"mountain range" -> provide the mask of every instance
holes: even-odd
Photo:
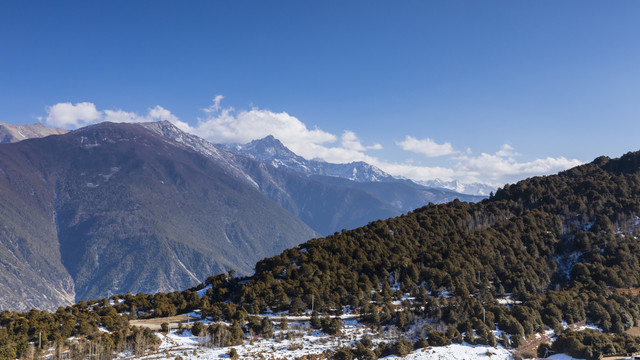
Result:
[[[459,193],[466,194],[481,196],[488,196],[492,193],[496,191],[496,187],[489,185],[481,183],[464,183],[457,180],[453,180],[447,181],[439,179],[435,179],[429,180],[418,181],[418,183],[424,186],[431,188],[437,188],[451,190]]]
[[[0,146],[1,241],[0,246],[1,279],[0,306],[5,309],[24,309],[30,307],[50,308],[75,301],[128,291],[169,291],[198,283],[209,274],[234,268],[241,273],[250,273],[256,260],[315,236],[316,232],[253,187],[239,181],[221,164],[164,138],[139,125],[104,123],[57,136],[28,140]]]
[[[317,160],[307,160],[293,152],[272,136],[268,136],[243,145],[233,144],[220,145],[232,152],[253,158],[277,168],[303,175],[313,180],[327,184],[340,186],[363,191],[387,203],[401,212],[406,212],[429,203],[443,203],[456,199],[475,202],[484,199],[488,195],[470,195],[453,191],[442,186],[428,187],[406,179],[397,178],[372,165],[362,162],[355,162],[343,164],[335,164]]]
[[[354,162],[343,164],[330,163],[319,160],[308,160],[296,154],[283,145],[280,141],[272,136],[268,136],[264,138],[252,141],[246,144],[222,144],[218,145],[234,153],[246,155],[277,167],[300,173],[306,176],[328,176],[346,179],[357,182],[391,182],[395,183],[402,182],[407,183],[414,187],[431,189],[449,190],[460,194],[486,197],[497,189],[492,186],[480,183],[464,183],[457,180],[446,181],[438,179],[414,182],[410,180],[395,177],[374,166],[364,162]],[[439,203],[445,201],[433,201]]]
[[[373,220],[392,217],[429,202],[442,202],[457,198],[468,200],[480,199],[442,190],[432,190],[408,181],[356,181],[328,175],[337,173],[305,174],[269,164],[252,157],[231,153],[200,138],[183,132],[168,122],[137,124],[101,123],[53,137],[46,131],[31,133],[32,139],[0,145],[0,232],[0,305],[2,309],[52,308],[79,300],[103,297],[113,293],[169,291],[193,286],[210,274],[235,269],[239,274],[250,275],[256,261],[314,237],[363,225]],[[369,166],[370,173],[389,180],[387,175]]]
[[[359,182],[369,182],[396,181],[394,177],[386,173],[380,169],[364,162],[354,162],[346,164],[335,164],[317,160],[308,160],[296,154],[283,145],[279,140],[270,135],[262,139],[254,140],[249,143],[243,145],[233,144],[219,144],[228,150],[238,154],[249,156],[278,168],[282,168],[297,172],[309,176],[316,175],[337,177]]]

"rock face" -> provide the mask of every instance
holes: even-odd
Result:
[[[27,139],[45,137],[51,135],[59,135],[67,133],[69,130],[50,128],[42,124],[38,123],[30,125],[17,125],[4,123],[0,122],[0,143],[9,143],[18,142]]]

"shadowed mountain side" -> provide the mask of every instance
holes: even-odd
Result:
[[[9,289],[32,288],[52,288],[54,284],[74,278],[76,300],[101,297],[111,293],[168,291],[188,287],[198,283],[208,275],[233,268],[243,274],[251,274],[255,261],[313,237],[315,233],[299,220],[255,189],[234,179],[209,158],[170,143],[138,125],[103,123],[60,136],[29,140],[0,147],[2,204],[0,214],[7,236],[0,239],[3,245],[1,277],[11,276],[5,269],[23,265],[44,276],[19,276]],[[17,259],[11,256],[11,233],[14,238],[22,238],[21,252],[35,254],[32,258]],[[53,306],[60,305],[60,301],[43,301]],[[26,301],[27,306],[42,305]],[[1,299],[10,297],[3,292]],[[20,223],[26,217],[28,224]]]
[[[293,172],[282,170],[246,157],[238,157],[238,161],[253,179],[260,184],[260,190],[283,207],[298,217],[316,231],[324,235],[331,234],[342,229],[348,229],[364,225],[373,220],[388,218],[399,215],[401,211],[376,197],[360,189],[326,183],[305,177]]]
[[[252,157],[235,154],[212,144],[196,136],[185,133],[168,122],[153,122],[140,124],[160,135],[168,140],[198,152],[212,159],[223,167],[225,172],[239,181],[255,188],[279,204],[285,209],[302,220],[315,231],[324,235],[331,234],[342,229],[362,226],[372,221],[399,215],[401,210],[375,196],[357,188],[319,181],[305,176],[286,167],[280,168]],[[280,146],[285,153],[291,153],[285,147]]]
[[[2,145],[0,151],[0,309],[28,309],[32,307],[51,308],[53,304],[71,304],[76,300],[73,280],[60,261],[61,257],[54,219],[54,188],[38,169],[38,164],[32,162],[33,156],[23,152],[20,147]]]

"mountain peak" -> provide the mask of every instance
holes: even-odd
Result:
[[[357,161],[345,164],[339,164],[329,163],[319,159],[308,160],[298,155],[285,146],[281,141],[270,134],[264,138],[255,140],[243,145],[222,145],[228,150],[232,152],[250,157],[277,167],[300,173],[306,176],[318,175],[342,178],[358,182],[381,182],[394,181],[395,178],[376,167],[367,163],[361,161]]]
[[[250,157],[265,163],[268,163],[276,167],[294,168],[308,175],[305,169],[307,160],[296,154],[288,148],[279,140],[272,135],[269,135],[261,139],[257,139],[243,145],[235,144],[225,144],[221,145],[229,151],[242,155]]]

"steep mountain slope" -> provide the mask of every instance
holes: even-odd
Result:
[[[325,235],[344,229],[361,226],[371,221],[399,215],[403,211],[415,208],[403,208],[390,203],[374,192],[367,191],[365,187],[346,185],[342,183],[307,177],[280,167],[275,167],[254,158],[231,153],[196,136],[185,133],[168,122],[150,122],[141,125],[174,142],[196,151],[212,159],[223,167],[228,174],[260,191],[279,204],[285,209],[302,220],[318,233]],[[283,147],[284,153],[289,150]]]
[[[314,236],[310,228],[254,188],[238,181],[225,168],[209,158],[171,142],[138,125],[102,123],[59,136],[28,140],[0,146],[0,217],[3,226],[0,232],[1,289],[0,302],[3,308],[49,307],[75,300],[100,297],[111,293],[131,291],[156,292],[182,288],[199,283],[208,274],[233,269],[245,274],[251,273],[255,261]],[[17,296],[21,296],[24,302],[16,305]]]
[[[300,218],[313,229],[324,235],[330,234],[340,230],[361,226],[371,221],[399,215],[401,210],[375,196],[360,189],[352,188],[338,184],[329,184],[276,168],[246,157],[237,157],[238,162],[260,186],[261,191],[293,214]]]
[[[0,143],[11,143],[20,141],[31,138],[38,138],[53,135],[67,134],[68,130],[50,128],[42,124],[38,123],[30,125],[17,125],[4,123],[0,122]]]

